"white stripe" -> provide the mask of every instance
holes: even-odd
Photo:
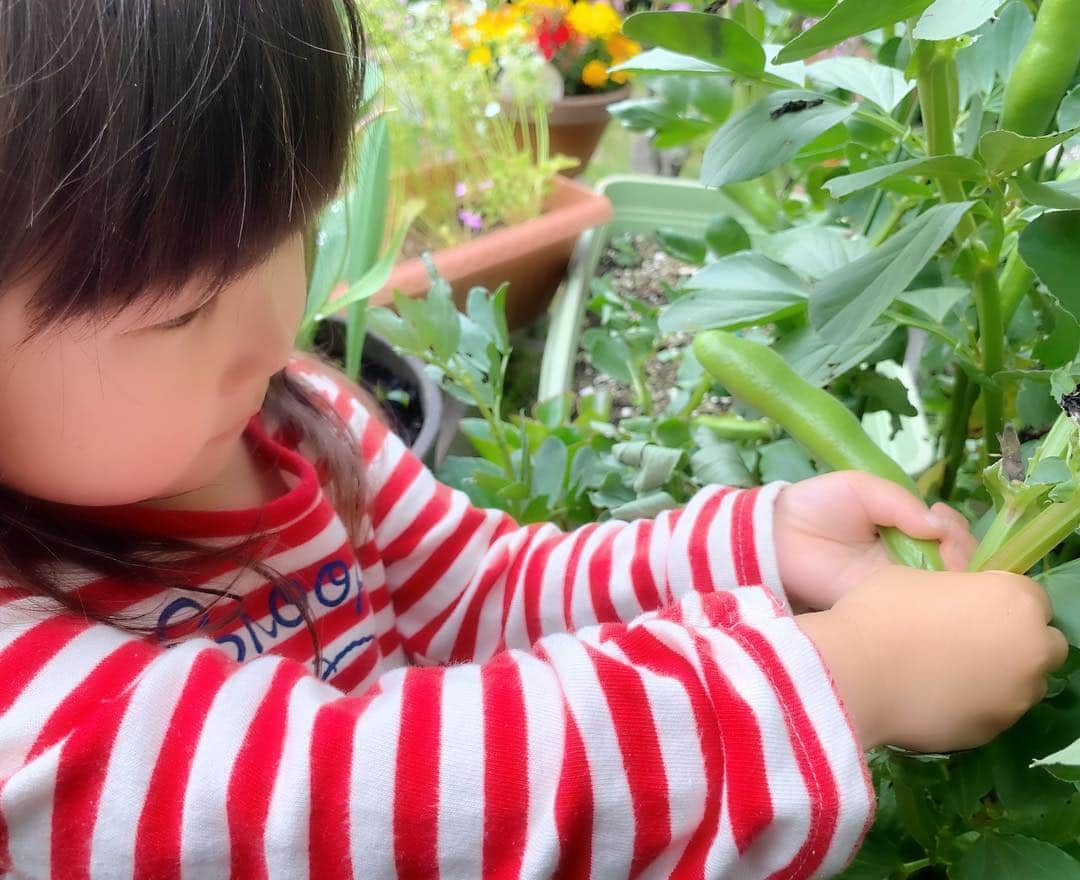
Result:
[[[327,687],[309,676],[297,680],[289,696],[283,750],[270,800],[264,836],[266,864],[270,880],[307,880],[309,869],[309,838],[312,731],[317,712],[326,699]]]
[[[45,751],[7,781],[0,796],[0,804],[7,822],[9,850],[16,876],[46,878],[51,876],[51,850],[52,816],[55,793],[57,771],[64,740]]]
[[[516,651],[512,654],[521,678],[526,720],[528,797],[527,834],[521,868],[521,877],[548,877],[553,874],[559,854],[558,831],[555,819],[555,803],[566,750],[566,731],[563,699],[556,676],[550,667],[533,655]]]
[[[589,594],[587,576],[587,546],[580,552],[576,578],[570,583],[569,561],[575,540],[571,537],[560,535],[558,542],[553,546],[540,573],[540,587],[537,608],[540,636],[555,632],[566,632],[575,627],[574,620],[583,621],[583,626],[595,622],[595,616]],[[564,606],[565,593],[569,588],[571,595],[571,618],[568,622],[565,617]]]
[[[842,709],[834,687],[815,647],[791,618],[781,618],[755,627],[773,647],[788,675],[797,688],[801,702],[825,754],[836,784],[840,804],[837,828],[820,871],[826,877],[843,869],[861,835],[872,808],[872,792],[868,789],[862,753]]]
[[[446,538],[453,533],[471,506],[466,496],[453,490],[449,497],[449,504],[445,513],[433,522],[408,556],[391,562],[386,568],[387,580],[393,584],[403,584],[425,563]],[[378,530],[380,546],[387,547],[408,527],[413,526],[433,495],[436,484],[429,472],[425,471],[400,497]]]
[[[723,497],[712,521],[707,524],[705,545],[699,549],[705,553],[715,589],[719,590],[728,589],[738,584],[734,563],[733,541],[734,503],[739,493],[731,491]]]
[[[393,853],[394,829],[395,772],[402,706],[401,688],[406,670],[396,670],[380,678],[381,693],[373,699],[355,726],[350,784],[349,814],[351,833],[351,856],[355,876],[373,880],[391,880],[397,876]]]
[[[185,683],[199,654],[207,649],[207,641],[199,639],[178,646],[149,665],[135,686],[109,754],[100,756],[108,765],[95,818],[91,846],[91,874],[114,872],[130,875],[134,870],[134,854],[139,821],[160,751]]]
[[[775,502],[781,490],[788,484],[783,482],[774,482],[760,488],[753,514],[753,524],[757,557],[763,585],[767,586],[781,602],[787,612],[792,613],[781,581],[776,553],[773,525]]]
[[[10,775],[22,765],[34,742],[60,703],[79,687],[99,662],[121,647],[127,639],[118,630],[104,626],[92,626],[73,638],[47,662],[39,667],[33,678],[7,710],[0,715],[0,779]]]
[[[551,635],[544,646],[559,677],[582,738],[588,761],[594,808],[590,876],[603,878],[627,876],[632,859],[632,843],[635,827],[630,790],[623,768],[622,754],[611,714],[593,663],[581,641],[569,636]]]
[[[598,622],[598,613],[593,603],[589,574],[590,566],[600,544],[613,532],[626,527],[624,523],[609,521],[596,527],[585,541],[578,556],[578,562],[571,586],[571,620],[551,631],[575,630]],[[555,566],[557,554],[553,553],[544,574],[545,585],[552,583],[563,584],[569,574],[565,559]],[[562,605],[562,587],[559,591],[559,604],[558,615],[555,619],[561,623],[563,618]],[[575,537],[568,537],[563,542],[568,550],[575,542]],[[610,594],[611,582],[600,586]]]
[[[444,878],[468,877],[475,871],[482,855],[477,846],[484,839],[485,789],[483,736],[485,725],[480,667],[474,664],[449,668],[444,675],[441,698],[441,731],[439,739],[438,850],[439,875]],[[500,719],[490,719],[496,725],[500,724]]]
[[[507,588],[513,591],[509,608],[505,633],[507,647],[525,649],[531,647],[528,632],[525,605],[525,587],[527,573],[532,566],[533,557],[549,539],[559,534],[559,530],[551,525],[545,525],[535,532],[527,548],[519,548],[517,553],[526,552],[526,557],[522,565],[517,568],[517,582],[507,584]]]
[[[438,485],[432,474],[426,468],[422,468],[408,485],[404,487],[382,520],[377,531],[380,546],[385,547],[391,543],[416,521],[417,517],[435,496]],[[368,469],[372,495],[376,497],[381,493],[386,491],[385,485],[390,479],[394,469],[402,459],[398,458],[393,463],[394,467],[387,468],[387,473],[377,480],[371,469]],[[440,527],[451,514],[450,511],[436,522]],[[417,555],[414,551],[404,562],[410,562]],[[382,458],[385,454],[385,445],[377,457]],[[459,509],[465,506],[455,497]],[[456,505],[452,504],[450,510],[452,512]]]
[[[234,764],[254,715],[266,694],[277,668],[284,660],[267,655],[240,666],[225,681],[213,700],[196,748],[184,801],[181,834],[181,859],[184,877],[193,880],[211,880],[215,877],[228,877],[231,851],[226,801]]]
[[[632,565],[637,554],[637,542],[642,526],[638,523],[622,529],[612,545],[612,571],[610,595],[617,614],[620,621],[630,621],[646,610],[639,601],[632,576]]]

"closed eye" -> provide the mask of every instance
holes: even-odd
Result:
[[[197,308],[189,312],[161,324],[155,325],[154,330],[168,330],[177,329],[193,322],[197,317],[210,311],[212,306],[216,301],[216,296],[208,300]]]

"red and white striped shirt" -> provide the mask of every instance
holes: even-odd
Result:
[[[708,487],[683,509],[634,523],[606,522],[566,534],[547,524],[520,527],[500,512],[474,509],[463,494],[443,485],[326,372],[296,360],[289,369],[331,400],[354,429],[369,481],[365,542],[353,548],[310,460],[255,417],[245,435],[255,450],[278,464],[289,490],[259,510],[194,513],[130,510],[130,526],[226,543],[260,528],[275,542],[267,562],[306,590],[324,650],[316,676],[312,642],[297,608],[250,571],[231,586],[243,611],[227,628],[172,638],[170,624],[204,608],[200,595],[121,586],[87,575],[71,585],[88,599],[108,599],[157,623],[157,640],[58,611],[9,587],[0,606],[0,861],[7,877],[49,878],[548,878],[800,878],[832,876],[845,866],[865,832],[874,806],[864,760],[818,651],[795,625],[780,586],[770,534],[775,485],[747,492]],[[220,569],[205,574],[220,589],[237,572]],[[219,602],[202,617],[208,624],[230,609]]]

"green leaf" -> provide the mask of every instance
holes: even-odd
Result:
[[[685,282],[684,289],[690,291],[660,312],[659,327],[662,332],[676,332],[689,329],[730,328],[772,320],[801,311],[806,307],[808,291],[802,281],[785,267],[753,252],[743,252],[728,256],[707,265]]]
[[[1030,223],[1021,234],[1019,242],[1020,255],[1026,264],[1033,270],[1059,301],[1062,307],[1075,317],[1080,318],[1080,248],[1076,247],[1080,239],[1080,211],[1047,212]]]
[[[851,234],[849,230],[833,226],[800,226],[770,236],[759,241],[756,251],[814,280],[820,280],[840,268],[863,256],[871,250],[869,242],[865,238]]]
[[[368,323],[372,331],[385,338],[394,348],[407,354],[416,355],[422,354],[426,347],[413,326],[389,309],[380,307],[368,311]]]
[[[623,340],[612,337],[606,329],[594,328],[585,332],[582,337],[582,345],[586,349],[590,361],[597,370],[623,383],[629,383],[633,380],[630,365],[631,355],[628,347]]]
[[[794,158],[801,149],[834,126],[849,118],[857,110],[854,104],[838,104],[815,93],[801,90],[785,90],[772,93],[734,116],[716,133],[706,148],[699,179],[703,185],[713,187],[754,179]]]
[[[711,252],[718,257],[722,257],[739,252],[751,250],[752,242],[749,235],[741,224],[732,217],[725,215],[719,215],[711,220],[705,232],[705,240]]]
[[[810,299],[810,317],[812,325],[825,339],[839,343],[867,330],[888,306],[904,291],[952,233],[972,202],[938,205],[919,217],[877,249],[822,280]]]
[[[963,299],[970,294],[970,290],[965,287],[940,287],[906,291],[898,297],[898,301],[914,308],[938,323],[942,322],[947,314]]]
[[[626,521],[655,518],[661,512],[672,509],[678,506],[674,498],[666,492],[661,491],[650,494],[612,508],[610,512],[613,518]]]
[[[970,158],[959,156],[935,156],[937,157],[918,158],[873,168],[853,174],[833,178],[824,184],[824,188],[835,198],[842,198],[865,189],[871,188],[898,177],[908,178],[913,176],[944,177],[974,180],[980,180],[985,176],[981,164]]]
[[[1032,204],[1053,209],[1066,210],[1080,210],[1080,180],[1044,183],[1037,182],[1024,175],[1017,175],[1013,180],[1025,199]]]
[[[622,71],[649,74],[691,73],[704,74],[729,74],[726,69],[699,58],[662,48],[654,48],[642,52],[626,61],[608,68],[610,72],[618,72]]]
[[[1059,779],[1070,782],[1080,782],[1080,738],[1067,747],[1051,755],[1037,760],[1032,763],[1032,767],[1042,767],[1046,769]]]
[[[684,55],[688,55],[737,73],[753,77],[759,77],[764,69],[766,55],[757,40],[740,25],[731,20],[706,13],[684,12],[648,12],[636,12],[623,22],[623,33],[632,39]]]
[[[849,38],[891,25],[920,14],[931,5],[932,0],[894,0],[888,3],[877,0],[845,0],[830,11],[823,19],[790,42],[773,61],[781,63],[808,58]]]
[[[999,78],[1004,82],[1010,75],[1017,59],[1030,38],[1034,25],[1032,13],[1023,0],[1010,0],[1002,9],[999,17],[979,29],[972,44],[961,50],[956,56],[961,88],[961,106],[966,106],[970,96],[976,93],[988,96]]]
[[[855,56],[829,58],[809,65],[806,70],[807,76],[817,83],[861,95],[890,114],[915,87],[915,82],[907,79],[901,71]]]
[[[1040,137],[1026,137],[1007,130],[997,130],[988,132],[980,139],[979,150],[990,172],[1005,175],[1019,169],[1047,153],[1051,149],[1080,133],[1080,127]]]
[[[1080,590],[1076,589],[1080,581],[1080,560],[1074,560],[1040,574],[1035,577],[1048,593],[1054,609],[1054,623],[1066,636],[1070,643],[1075,646],[1080,646]]]
[[[1080,85],[1070,91],[1063,100],[1058,110],[1057,121],[1059,130],[1066,130],[1080,126]]]
[[[1016,835],[1001,835],[990,833],[981,837],[962,858],[951,875],[956,880],[1080,880],[1080,863],[1063,851],[1046,842]]]
[[[809,326],[803,327],[783,337],[773,348],[806,380],[820,387],[827,385],[867,358],[884,343],[894,328],[893,324],[877,323],[863,333],[854,335],[840,343],[833,343],[824,339]]]
[[[744,488],[754,487],[755,482],[742,458],[739,445],[733,442],[718,442],[713,440],[703,445],[691,454],[691,469],[696,479],[703,485],[713,484]]]
[[[682,450],[663,447],[650,444],[644,448],[638,472],[633,484],[635,491],[639,493],[648,493],[658,489],[668,482],[682,458]]]
[[[1001,4],[1001,0],[935,0],[918,21],[913,31],[913,35],[916,39],[937,41],[955,38],[974,30],[991,18]]]
[[[683,234],[673,229],[667,228],[661,228],[656,231],[656,237],[659,245],[667,254],[685,263],[700,265],[704,263],[707,255],[707,247],[704,240]]]
[[[805,451],[792,438],[785,438],[760,447],[760,467],[761,479],[763,483],[778,481],[797,482],[817,475],[817,472]]]
[[[534,455],[532,463],[531,486],[532,496],[546,498],[552,507],[561,496],[568,463],[568,451],[566,445],[559,439],[552,435],[544,440]]]

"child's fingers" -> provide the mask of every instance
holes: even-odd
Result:
[[[851,485],[858,497],[870,522],[879,527],[895,527],[913,538],[942,541],[955,527],[955,520],[935,513],[906,489],[889,480],[871,475],[859,473],[850,475]]]

